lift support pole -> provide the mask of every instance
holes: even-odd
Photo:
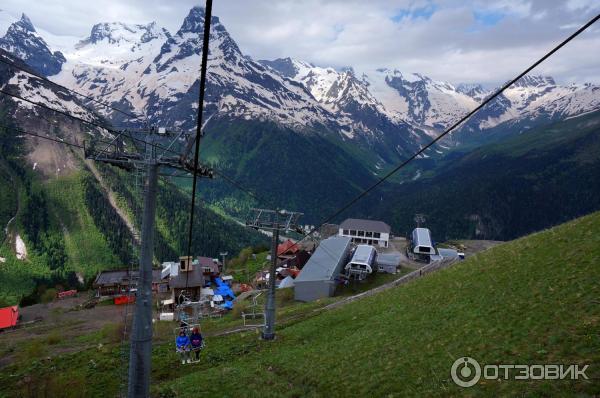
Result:
[[[271,263],[269,281],[269,289],[267,298],[265,318],[265,327],[262,333],[262,338],[265,340],[273,340],[275,337],[275,319],[276,313],[275,302],[276,288],[275,284],[276,280],[276,272],[278,256],[277,255],[277,249],[279,242],[279,227],[277,223],[273,227],[272,234]]]
[[[153,143],[154,135],[150,131],[147,135],[148,142],[144,141],[145,151],[133,152],[126,152],[116,144],[111,144],[102,150],[84,147],[86,158],[114,165],[130,171],[137,167],[147,170],[147,177],[144,196],[144,208],[142,217],[140,263],[138,285],[130,344],[128,394],[128,398],[144,398],[149,397],[152,341],[152,266],[153,256],[155,214],[156,210],[159,170],[162,166],[190,173],[195,173],[198,177],[213,178],[214,172],[211,168],[200,165],[195,167],[189,163],[181,162],[180,157],[169,157],[157,154],[157,146]]]
[[[152,268],[156,203],[159,165],[155,162],[150,162],[147,167],[147,183],[144,202],[144,208],[142,221],[140,266],[138,286],[131,338],[128,392],[128,397],[149,397],[152,342]]]
[[[290,231],[301,232],[297,222],[302,213],[294,212],[283,210],[259,209],[251,209],[251,215],[246,222],[246,226],[259,230],[260,229],[272,232],[271,261],[269,281],[269,288],[265,310],[265,323],[261,338],[265,340],[275,340],[276,296],[276,272],[278,256],[277,250],[280,231]]]

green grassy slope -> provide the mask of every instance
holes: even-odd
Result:
[[[65,246],[69,260],[68,269],[80,272],[88,278],[94,276],[98,271],[122,265],[118,258],[114,255],[105,238],[96,225],[86,205],[82,180],[84,173],[79,172],[70,176],[57,178],[48,182],[46,186],[48,195],[50,199],[50,210],[56,221],[62,228],[64,235]]]
[[[18,304],[21,297],[30,293],[36,288],[36,282],[34,278],[50,278],[51,272],[43,258],[35,253],[31,253],[26,260],[18,260],[12,250],[5,244],[0,247],[0,256],[6,260],[0,264],[0,307]]]
[[[600,306],[598,302],[600,295],[600,212],[550,230],[503,245],[476,256],[454,267],[409,284],[281,330],[275,343],[252,343],[254,337],[246,338],[245,344],[257,344],[249,353],[211,367],[206,364],[198,370],[173,381],[172,386],[179,396],[195,396],[200,393],[235,396],[243,392],[260,395],[315,396],[376,396],[397,395],[443,396],[465,393],[450,380],[450,367],[455,359],[468,355],[484,363],[567,363],[590,364],[587,375],[597,380],[584,381],[486,382],[467,391],[474,395],[565,396],[579,394],[589,395],[600,394],[600,335]],[[211,342],[215,351],[221,342]]]
[[[598,301],[600,294],[600,212],[564,225],[493,248],[453,267],[427,276],[419,280],[328,312],[315,313],[304,321],[298,320],[278,329],[276,342],[261,342],[253,332],[208,338],[201,364],[180,366],[173,349],[172,324],[157,324],[153,354],[152,396],[170,397],[223,396],[472,396],[592,396],[600,394],[600,305]],[[37,352],[0,371],[0,396],[31,396],[46,391],[72,396],[117,396],[124,368],[119,351],[120,336],[110,343],[97,334],[63,342],[72,347],[81,339],[92,344],[79,351],[47,359]],[[465,390],[454,385],[450,377],[451,363],[463,356],[470,356],[485,364],[502,363],[530,364],[541,363],[589,364],[587,381],[487,381]],[[308,315],[319,303],[293,305],[295,310]],[[214,321],[206,321],[205,331],[214,332]],[[43,343],[33,338],[24,348]]]
[[[6,257],[6,262],[0,264],[0,303],[9,304],[17,304],[21,297],[29,295],[41,280],[47,280],[43,284],[59,283],[60,275],[66,275],[72,271],[78,272],[87,280],[94,277],[99,270],[120,266],[121,262],[113,253],[104,236],[95,225],[85,201],[82,183],[85,173],[78,172],[68,176],[64,176],[44,182],[34,181],[33,185],[44,193],[44,201],[38,213],[47,214],[46,220],[37,228],[43,237],[37,245],[33,244],[32,237],[27,235],[27,228],[22,226],[31,220],[32,214],[24,204],[31,200],[30,195],[23,187],[18,189],[22,208],[13,222],[14,231],[19,231],[27,246],[29,257],[25,260],[17,260],[11,246],[13,242],[5,242],[0,247],[0,257]],[[64,248],[64,258],[59,256],[44,240],[48,241],[49,237],[58,241],[61,248]],[[37,203],[30,208],[37,208]]]

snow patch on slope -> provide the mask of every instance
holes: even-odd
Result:
[[[17,234],[15,239],[16,257],[17,259],[22,260],[26,259],[27,257],[27,249],[25,243],[21,237],[21,236]]]
[[[52,108],[77,116],[88,121],[95,121],[94,116],[86,109],[80,105],[72,101],[65,100],[65,98],[61,98],[57,95],[57,91],[48,88],[40,83],[40,79],[33,78],[28,74],[24,72],[18,72],[9,80],[7,85],[12,85],[17,87],[20,94],[23,98],[36,103],[41,103]],[[13,98],[14,101],[20,104],[20,106],[27,109],[36,110],[38,107],[29,102],[17,98]]]

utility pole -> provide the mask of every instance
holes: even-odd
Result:
[[[143,168],[147,170],[146,188],[144,194],[144,207],[142,221],[140,263],[138,286],[131,337],[129,368],[128,397],[149,397],[152,339],[152,268],[154,233],[154,226],[159,169],[161,166],[177,169],[196,174],[202,177],[213,178],[214,174],[212,169],[202,166],[195,170],[189,162],[181,161],[180,157],[165,157],[166,150],[159,155],[154,140],[157,134],[164,138],[167,134],[164,129],[150,129],[146,134],[147,140],[137,140],[144,142],[145,148],[131,152],[124,151],[122,143],[116,141],[125,134],[131,137],[131,131],[124,131],[114,137],[111,143],[102,149],[84,147],[85,157],[97,161],[107,163],[131,171],[135,168]]]
[[[423,225],[425,222],[425,215],[423,214],[415,214],[414,221],[416,222],[417,226],[417,228],[420,228],[422,223]]]
[[[222,271],[224,274],[226,267],[226,257],[228,254],[228,252],[220,252],[220,256],[222,257],[223,263],[222,267]]]
[[[269,288],[265,310],[265,326],[262,335],[263,340],[273,340],[275,336],[276,297],[275,296],[276,288],[275,284],[277,264],[277,249],[280,231],[286,231],[293,230],[301,233],[301,229],[296,222],[303,213],[293,212],[282,210],[252,209],[252,216],[247,220],[246,225],[252,228],[257,229],[267,230],[272,232],[271,252],[271,263],[268,286]]]
[[[271,264],[269,276],[268,287],[269,288],[265,310],[265,327],[262,334],[262,338],[265,340],[273,340],[275,336],[276,299],[276,281],[277,255],[277,250],[279,238],[279,223],[274,223],[272,231],[271,256]]]

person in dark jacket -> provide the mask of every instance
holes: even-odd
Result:
[[[203,338],[201,333],[200,332],[198,327],[194,327],[190,336],[191,348],[195,355],[195,360],[199,362],[199,358],[200,352],[203,346]]]
[[[190,356],[190,352],[191,346],[190,340],[183,329],[179,331],[179,335],[176,339],[176,349],[179,354],[181,358],[182,364],[189,363],[191,362]]]

